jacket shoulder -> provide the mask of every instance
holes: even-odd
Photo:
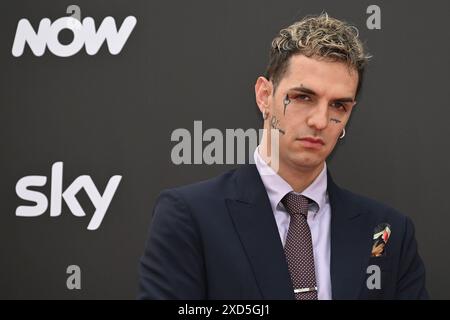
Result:
[[[391,220],[404,221],[408,217],[397,209],[388,204],[384,203],[381,201],[368,196],[364,195],[342,188],[341,190],[343,195],[367,214],[371,215],[373,217],[381,219],[384,218],[388,218]]]

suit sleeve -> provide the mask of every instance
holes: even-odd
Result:
[[[176,191],[171,190],[162,192],[156,202],[150,227],[149,234],[144,253],[140,261],[140,275],[138,299],[205,299],[205,275],[200,236],[188,207]]]
[[[423,262],[418,253],[418,249],[417,242],[415,238],[415,232],[413,222],[406,216],[405,223],[405,235],[403,241],[398,280],[397,286],[396,299],[429,299],[425,284],[425,267]]]

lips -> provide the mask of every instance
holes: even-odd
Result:
[[[313,149],[317,150],[323,147],[324,143],[322,139],[318,138],[309,137],[305,137],[305,138],[298,139],[303,147],[307,149]]]
[[[299,140],[317,144],[324,145],[324,144],[323,140],[319,138],[306,137],[304,138],[299,139]]]

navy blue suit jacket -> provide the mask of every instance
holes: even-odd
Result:
[[[294,299],[293,288],[277,226],[266,191],[255,165],[244,165],[215,178],[190,185],[163,191],[156,202],[145,250],[140,262],[139,299]],[[330,268],[333,299],[420,299],[428,297],[425,285],[425,269],[417,250],[413,224],[409,218],[378,202],[337,187],[328,171],[328,192],[331,209],[331,257]],[[385,255],[381,257],[371,257],[374,229],[380,223],[390,223],[392,232],[385,249]],[[368,289],[367,280],[371,274],[366,271],[369,265],[380,266],[381,289]]]

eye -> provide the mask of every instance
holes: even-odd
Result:
[[[310,96],[302,94],[298,95],[295,99],[305,101],[311,101],[311,100]]]
[[[337,109],[340,110],[346,111],[346,107],[345,107],[344,103],[337,101],[338,102],[333,102],[331,105],[332,107]]]

